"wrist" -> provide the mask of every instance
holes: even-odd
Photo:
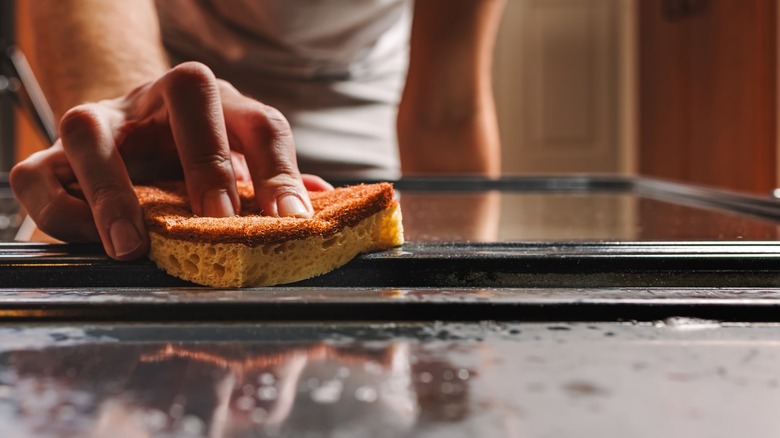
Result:
[[[403,175],[448,174],[463,174],[484,175],[495,177],[500,175],[500,137],[494,110],[489,106],[463,117],[433,120],[422,117],[416,117],[412,112],[400,112],[397,122],[398,140]]]

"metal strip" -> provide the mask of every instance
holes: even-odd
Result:
[[[654,290],[614,290],[598,298],[591,298],[583,291],[580,298],[571,297],[577,291],[549,290],[538,296],[531,290],[514,290],[497,300],[491,299],[489,290],[458,291],[408,290],[397,299],[391,296],[400,292],[386,289],[365,291],[362,298],[337,297],[339,290],[320,290],[317,297],[309,291],[286,290],[281,296],[271,289],[246,291],[242,299],[231,295],[231,291],[216,291],[208,297],[196,297],[200,291],[157,290],[153,292],[126,290],[106,293],[96,289],[88,293],[57,290],[14,291],[15,297],[8,296],[11,291],[0,296],[0,322],[39,321],[117,322],[186,321],[325,322],[330,321],[515,321],[655,321],[675,317],[685,317],[734,322],[780,322],[780,290],[763,291],[746,289],[715,293],[708,297],[697,296],[699,292],[677,290],[678,297],[654,296]],[[438,293],[448,293],[448,298],[435,299]],[[757,298],[744,298],[756,293]],[[428,294],[432,299],[421,299]]]
[[[328,274],[298,283],[297,287],[335,287],[348,288],[371,287],[407,288],[420,287],[480,287],[491,288],[526,287],[780,287],[780,252],[777,244],[764,242],[745,242],[724,244],[666,243],[620,244],[614,243],[516,244],[408,244],[400,249],[360,256],[340,269]],[[178,287],[190,284],[162,273],[151,261],[117,262],[106,257],[99,246],[70,244],[62,245],[24,244],[0,244],[0,288],[64,287]]]

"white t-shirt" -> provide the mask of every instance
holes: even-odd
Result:
[[[290,121],[297,146],[299,165],[302,171],[327,176],[394,178],[400,175],[395,130],[396,108],[404,82],[408,53],[410,14],[408,0],[156,0],[163,38],[173,62],[196,60],[209,65],[219,77],[229,81],[244,93],[279,109]]]

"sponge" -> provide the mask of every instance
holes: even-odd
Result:
[[[238,186],[241,203],[241,215],[229,218],[196,217],[192,213],[183,183],[158,183],[153,186],[135,186],[150,236],[150,258],[162,269],[174,276],[199,284],[215,287],[269,286],[299,281],[326,273],[343,265],[361,253],[388,249],[403,244],[401,212],[390,183],[364,184],[322,192],[309,192],[315,214],[311,219],[263,216],[255,203],[251,184],[239,182]]]

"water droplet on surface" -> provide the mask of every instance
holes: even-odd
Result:
[[[419,381],[425,383],[429,383],[433,381],[433,375],[429,372],[421,372],[419,375]]]
[[[310,396],[313,401],[323,404],[332,404],[337,402],[340,398],[343,386],[340,380],[331,380],[325,382],[319,387],[311,392]]]
[[[376,362],[368,361],[369,362],[365,362],[364,367],[365,371],[366,371],[373,374],[381,374],[382,370],[381,366],[377,363]]]
[[[454,390],[454,386],[452,383],[448,382],[443,382],[441,385],[441,392],[445,394],[452,394]]]
[[[314,390],[320,386],[320,382],[318,378],[311,378],[307,380],[306,385],[310,390]]]
[[[265,372],[267,373],[262,373],[258,378],[258,382],[263,385],[270,386],[274,384],[275,382],[275,378],[273,374],[269,373]]]
[[[66,422],[73,420],[77,415],[76,409],[73,406],[65,404],[59,408],[58,417],[59,421]]]
[[[460,369],[457,374],[459,379],[464,381],[469,379],[470,375],[469,371],[466,369]]]
[[[144,422],[149,430],[152,432],[155,432],[163,429],[166,425],[168,420],[168,416],[163,412],[159,410],[152,410],[148,411],[144,417]]]
[[[591,396],[606,395],[607,391],[599,386],[589,382],[583,381],[572,381],[562,386],[564,390],[571,395],[578,396]]]
[[[195,416],[191,415],[187,415],[182,419],[181,424],[181,429],[185,436],[200,436],[204,433],[205,426],[202,420]]]
[[[248,396],[240,396],[236,401],[236,407],[240,410],[244,411],[248,411],[252,409],[254,407],[255,403],[254,399]]]
[[[275,437],[280,436],[280,432],[281,426],[278,424],[264,424],[262,427],[262,434],[259,436],[264,436]]]
[[[275,400],[277,397],[277,389],[272,386],[264,386],[257,389],[257,398],[264,401]]]
[[[720,328],[721,324],[717,321],[704,319],[684,317],[670,317],[660,321],[653,322],[654,327],[667,327],[682,330],[688,330],[686,331]]]
[[[176,403],[174,404],[173,404],[169,410],[169,414],[171,418],[177,419],[181,418],[184,412],[184,407],[182,404]]]
[[[261,408],[257,408],[252,411],[251,416],[251,420],[255,423],[261,423],[265,421],[268,415],[268,413],[265,409]]]
[[[377,392],[374,388],[367,386],[362,386],[357,388],[355,392],[355,398],[359,401],[368,403],[372,403],[377,400],[378,396]]]
[[[337,374],[338,377],[343,379],[348,378],[351,372],[349,368],[345,367],[340,367]]]
[[[41,405],[48,406],[52,406],[58,402],[58,396],[57,391],[52,388],[47,388],[38,394],[38,398],[37,402]]]

